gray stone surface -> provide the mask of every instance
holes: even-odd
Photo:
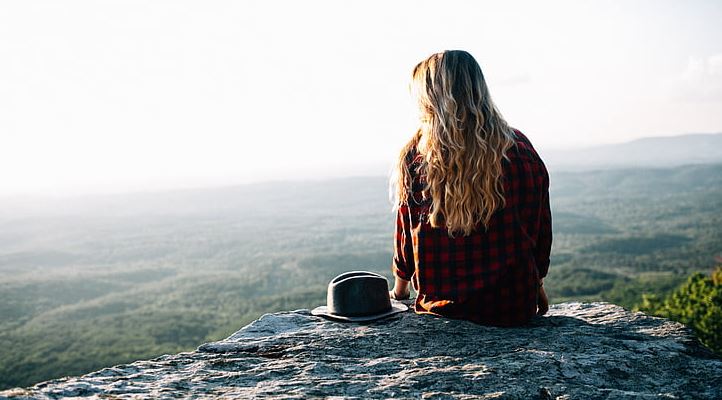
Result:
[[[102,398],[251,397],[305,398],[313,397],[380,398],[624,399],[629,398],[722,398],[722,361],[701,347],[686,328],[674,322],[626,311],[620,307],[604,303],[567,303],[552,306],[548,315],[523,328],[503,328],[485,327],[468,322],[415,314],[411,311],[369,324],[348,324],[332,322],[311,315],[305,310],[267,314],[222,341],[202,345],[197,350],[105,369],[82,376],[44,382],[29,388],[0,392],[0,397],[56,398],[85,396]]]

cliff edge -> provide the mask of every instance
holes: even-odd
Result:
[[[334,396],[349,398],[483,398],[515,399],[722,398],[722,361],[700,346],[690,331],[681,324],[628,311],[608,303],[565,303],[552,306],[547,316],[524,328],[502,328],[486,327],[467,322],[405,312],[388,319],[366,324],[342,324],[313,316],[306,310],[266,314],[224,340],[201,345],[197,350],[104,369],[86,375],[43,382],[31,387],[0,392],[0,397],[21,398],[51,398],[89,396],[121,398],[232,397],[244,398],[261,397],[300,398]]]

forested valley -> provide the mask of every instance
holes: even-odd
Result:
[[[391,278],[390,269],[394,221],[386,177],[358,177],[323,181],[257,183],[223,188],[65,198],[3,199],[0,215],[0,389],[28,385],[55,377],[80,374],[105,367],[169,353],[194,350],[201,343],[224,338],[263,313],[324,305],[327,282],[341,272],[357,269],[377,271]],[[661,168],[625,168],[578,171],[550,171],[554,235],[551,269],[545,284],[552,302],[579,301],[610,301],[628,308],[640,307],[645,299],[663,299],[695,273],[709,275],[722,255],[722,164],[703,164]]]

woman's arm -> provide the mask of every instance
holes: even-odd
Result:
[[[404,280],[398,277],[395,277],[395,282],[393,290],[388,293],[392,299],[401,300],[409,299],[410,295],[409,281]]]
[[[540,280],[547,276],[550,263],[550,256],[553,238],[552,229],[552,219],[549,195],[549,175],[544,166],[542,166],[543,176],[541,199],[539,211],[539,224],[538,237],[535,252],[536,262],[539,274]]]
[[[407,204],[403,204],[398,207],[395,230],[394,252],[391,269],[392,273],[395,278],[394,289],[389,292],[391,298],[399,300],[404,299],[408,299],[410,295],[409,282],[414,273],[414,257],[411,232],[411,228],[409,224],[409,210]]]
[[[543,315],[547,313],[549,309],[549,304],[548,299],[543,286],[543,281],[539,281],[542,286],[539,287],[538,299],[537,304],[537,315]]]

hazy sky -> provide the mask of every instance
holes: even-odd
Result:
[[[722,2],[718,1],[343,1],[17,1],[0,2],[0,194],[31,192],[69,193],[238,182],[285,178],[310,178],[354,174],[385,173],[402,145],[415,130],[414,110],[407,88],[410,71],[416,63],[432,53],[446,49],[468,49],[480,63],[498,107],[510,123],[527,134],[543,154],[544,149],[618,142],[641,137],[722,131]]]

